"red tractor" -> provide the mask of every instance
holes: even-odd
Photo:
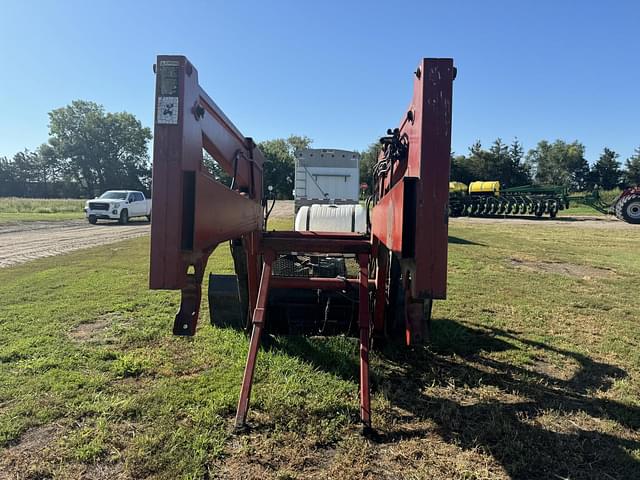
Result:
[[[640,224],[640,186],[634,186],[626,189],[616,198],[612,205],[612,210],[616,217],[631,224]]]

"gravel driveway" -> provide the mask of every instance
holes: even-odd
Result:
[[[126,225],[120,225],[116,223],[99,223],[95,225],[90,225],[84,220],[74,220],[70,221],[41,221],[0,224],[0,268],[25,262],[39,258],[57,255],[80,249],[106,244],[149,234],[150,224],[145,221],[133,221]]]

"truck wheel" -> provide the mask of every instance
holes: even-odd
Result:
[[[119,222],[121,225],[125,225],[128,223],[129,219],[128,215],[128,211],[127,209],[123,209],[120,214],[119,221]]]
[[[90,215],[88,218],[88,222],[93,225],[97,224],[97,217],[94,215]]]
[[[147,219],[150,223],[152,218],[151,214],[150,213],[149,215],[146,216]]]
[[[640,195],[636,194],[628,195],[620,199],[616,205],[616,216],[631,224],[640,224]]]

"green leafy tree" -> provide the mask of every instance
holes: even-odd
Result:
[[[515,137],[509,149],[509,161],[508,178],[505,178],[505,185],[513,187],[526,185],[531,183],[532,181],[531,173],[524,159],[524,148],[518,139]]]
[[[82,186],[88,196],[112,188],[130,188],[147,189],[150,182],[150,167],[147,146],[151,136],[151,130],[145,127],[131,114],[126,112],[106,113],[103,106],[90,101],[76,100],[67,106],[49,112],[50,124],[49,155],[61,162],[67,175]]]
[[[22,183],[29,182],[34,182],[38,180],[40,167],[37,153],[26,149],[23,151],[15,154],[12,159],[12,167],[15,180]]]
[[[360,184],[367,183],[367,188],[364,192],[365,195],[370,195],[373,191],[373,170],[377,162],[381,150],[381,146],[379,142],[375,142],[370,144],[368,148],[360,153],[360,162],[359,166]]]
[[[640,185],[640,147],[635,149],[634,154],[630,158],[626,160],[624,175],[625,184],[628,186],[633,186]]]
[[[18,153],[13,157],[13,163],[15,179],[23,184],[36,184],[40,187],[38,190],[39,194],[45,197],[53,195],[52,184],[63,179],[63,167],[52,148],[47,144],[43,144],[34,152],[26,150]]]
[[[493,142],[488,150],[484,149],[478,140],[469,148],[469,157],[459,156],[453,156],[451,179],[467,183],[478,180],[499,180],[504,187],[518,186],[527,184],[531,181],[528,168],[523,162],[523,147],[516,138],[510,147],[499,138]]]
[[[597,162],[594,165],[592,171],[592,182],[605,190],[609,190],[619,186],[622,173],[620,169],[620,162],[617,160],[619,156],[616,152],[606,147],[605,147]]]
[[[474,174],[471,170],[470,163],[465,155],[457,155],[452,152],[450,160],[451,165],[450,176],[450,180],[460,182],[467,184],[475,180]]]
[[[474,180],[500,180],[504,169],[502,164],[508,156],[508,147],[498,138],[492,145],[490,150],[485,150],[479,140],[474,143],[469,149],[468,166]]]
[[[264,184],[265,188],[272,186],[277,199],[291,199],[293,195],[293,189],[295,174],[295,152],[300,149],[308,148],[312,141],[311,139],[305,136],[290,135],[287,139],[281,138],[259,142],[258,147],[264,155],[266,161],[263,166]]]
[[[232,176],[228,174],[210,154],[203,149],[203,163],[204,165],[215,179],[227,186],[230,187],[232,182]]]
[[[585,158],[585,146],[576,141],[569,144],[559,139],[552,143],[542,139],[535,148],[530,150],[527,155],[527,164],[534,174],[536,184],[550,184],[561,185],[576,190],[584,190],[589,184],[589,165]]]
[[[13,163],[6,157],[0,157],[0,183],[7,183],[15,181],[15,171]]]

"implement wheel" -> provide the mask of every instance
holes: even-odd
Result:
[[[622,197],[616,204],[615,211],[617,217],[631,224],[640,224],[640,194],[633,194]]]
[[[545,211],[545,208],[543,203],[539,201],[537,201],[534,205],[533,209],[534,211],[535,216],[539,218],[542,217]]]

